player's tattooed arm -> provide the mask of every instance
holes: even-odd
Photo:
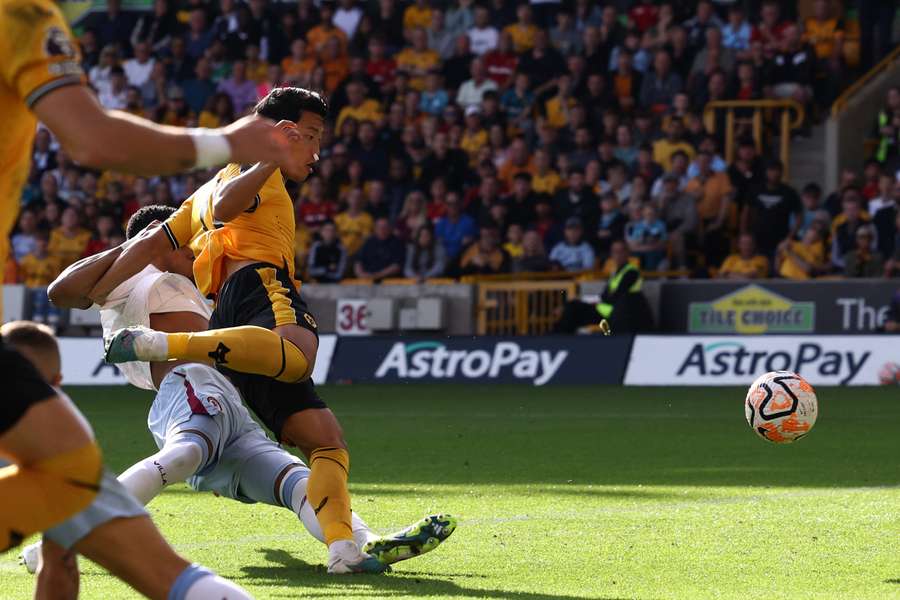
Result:
[[[216,221],[229,222],[247,210],[252,208],[257,201],[257,197],[265,183],[278,167],[273,163],[257,163],[237,176],[228,180],[217,186],[214,197],[213,216]]]

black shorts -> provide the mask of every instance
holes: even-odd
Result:
[[[217,298],[216,306],[209,323],[210,330],[249,325],[254,325],[268,329],[287,324],[296,324],[313,332],[318,336],[317,325],[286,270],[267,263],[258,263],[242,268],[226,280]],[[303,410],[328,408],[318,395],[311,380],[298,383],[281,382],[267,376],[241,373],[220,366],[219,370],[228,376],[241,393],[245,402],[263,423],[268,428],[281,440],[281,434],[285,421],[292,415]]]
[[[0,405],[0,434],[4,433],[13,427],[21,418],[30,407],[39,402],[55,397],[56,393],[51,386],[46,383],[31,362],[15,350],[5,347],[0,342],[0,376],[4,382],[11,382],[11,389],[3,393],[4,398]]]

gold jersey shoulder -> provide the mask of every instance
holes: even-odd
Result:
[[[30,165],[31,150],[37,121],[30,109],[46,94],[62,86],[84,83],[85,79],[80,65],[80,55],[65,20],[55,2],[48,0],[0,0],[0,113],[2,121],[0,140],[0,264],[5,264],[8,244],[7,237],[16,219],[22,187],[27,177]]]
[[[164,229],[174,247],[190,245],[197,259],[195,263],[195,278],[199,287],[204,294],[216,293],[221,283],[221,260],[226,258],[238,261],[264,262],[278,266],[286,265],[293,277],[295,225],[293,204],[284,184],[280,171],[276,170],[265,183],[250,206],[240,215],[226,223],[215,221],[213,210],[217,190],[229,180],[240,175],[242,170],[240,165],[231,164],[219,171],[216,176],[198,189],[165,223]]]

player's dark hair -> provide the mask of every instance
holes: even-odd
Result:
[[[126,239],[130,239],[137,235],[154,221],[164,222],[174,213],[176,209],[172,207],[163,205],[149,205],[141,208],[132,215],[128,222],[126,229]]]
[[[254,109],[255,114],[277,121],[286,120],[296,122],[300,120],[304,112],[311,112],[323,118],[327,116],[327,103],[319,93],[301,87],[280,87],[274,89],[258,102]]]

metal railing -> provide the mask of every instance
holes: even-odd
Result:
[[[889,69],[895,61],[900,60],[900,44],[889,53],[889,54],[852,84],[836,99],[832,105],[831,111],[832,117],[836,117],[842,112],[853,97],[874,78]]]
[[[772,120],[776,111],[780,111],[779,122],[780,150],[780,159],[784,166],[782,179],[787,180],[789,175],[790,139],[791,131],[801,126],[806,115],[802,104],[790,99],[780,100],[734,100],[709,102],[704,109],[703,118],[708,130],[715,134],[716,120],[715,115],[716,111],[725,111],[725,160],[729,164],[733,161],[736,147],[735,127],[738,120],[750,123],[757,151],[761,152],[765,142],[765,123]],[[752,111],[751,117],[738,119],[735,113],[737,110]]]
[[[478,335],[537,335],[549,333],[558,317],[558,311],[567,301],[576,298],[577,285],[575,281],[532,281],[486,282],[477,284],[476,331]]]

